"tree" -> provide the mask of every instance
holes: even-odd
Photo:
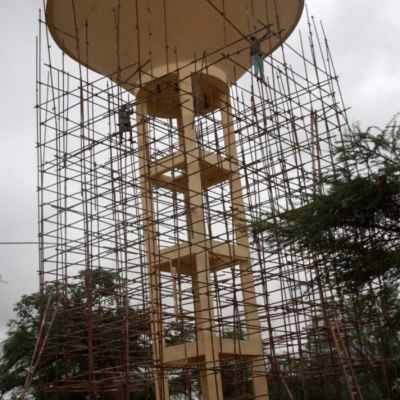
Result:
[[[44,330],[50,333],[38,366],[30,386],[30,398],[45,400],[87,400],[86,392],[56,393],[41,392],[40,385],[56,381],[61,382],[68,376],[69,383],[87,381],[88,362],[87,321],[88,315],[85,315],[85,304],[87,300],[87,290],[89,285],[92,295],[91,321],[93,345],[96,349],[93,361],[93,369],[99,373],[106,369],[107,376],[98,376],[98,381],[105,382],[99,393],[113,383],[112,370],[123,364],[121,346],[121,332],[124,328],[123,310],[115,303],[117,275],[101,268],[90,272],[90,277],[82,270],[68,295],[60,303],[55,285],[48,285],[42,301],[39,293],[24,295],[14,308],[16,316],[9,322],[7,337],[1,345],[0,370],[0,398],[20,398],[40,331],[39,311],[41,306],[49,305]],[[129,324],[133,329],[129,330],[129,353],[131,365],[129,375],[133,389],[130,394],[130,400],[155,400],[152,364],[150,317],[148,311],[129,307],[127,316]],[[195,366],[191,368],[179,368],[171,369],[169,379],[171,399],[192,398],[200,398],[200,382],[199,369]],[[224,393],[228,396],[244,391],[244,387],[234,386],[235,382],[249,386],[249,369],[246,363],[239,366],[233,362],[223,362]],[[190,323],[169,322],[165,328],[166,345],[171,346],[194,341],[196,337],[195,327]],[[123,397],[119,392],[98,394],[96,399],[119,399]],[[238,337],[243,338],[243,334],[227,329],[222,336],[231,338]],[[65,349],[69,355],[67,362],[63,357]],[[79,338],[76,332],[81,332]]]
[[[400,375],[400,307],[399,292],[391,288],[380,294],[379,299],[371,292],[347,299],[343,307],[343,313],[345,317],[346,328],[340,334],[348,356],[352,361],[356,379],[364,400],[400,399],[400,388],[398,383]],[[279,368],[281,377],[286,381],[293,398],[297,399],[304,398],[316,400],[332,400],[336,399],[351,400],[349,391],[341,371],[340,359],[330,338],[329,329],[322,314],[316,316],[313,320],[305,329],[302,356],[301,360],[295,357],[289,361],[285,356],[280,362]],[[291,400],[278,377],[272,370],[269,378],[270,394],[270,400]],[[328,304],[328,309],[336,308],[334,304]]]
[[[29,295],[24,295],[14,308],[16,318],[12,320],[8,323],[8,331],[6,340],[2,343],[0,365],[0,398],[2,398],[7,394],[11,395],[15,398],[24,384],[27,371],[33,352],[38,331],[38,323],[39,293]]]
[[[400,275],[400,127],[394,118],[384,129],[370,128],[364,131],[357,125],[344,138],[342,144],[335,150],[339,167],[331,174],[326,174],[320,183],[324,188],[324,193],[312,193],[306,205],[275,215],[268,215],[252,224],[251,229],[255,235],[262,234],[267,247],[272,251],[289,247],[300,255],[312,255],[322,261],[322,277],[328,280],[333,280],[350,293],[360,292],[367,284],[380,279],[387,286],[396,286]]]
[[[133,329],[129,331],[129,353],[133,366],[129,378],[135,382],[135,389],[130,398],[134,400],[155,399],[151,372],[143,366],[151,361],[150,320],[148,311],[129,307],[124,317],[119,314],[125,311],[117,305],[113,306],[117,275],[102,268],[91,272],[89,283],[85,272],[80,272],[70,294],[59,303],[56,287],[49,285],[44,296],[45,303],[49,304],[49,310],[44,329],[49,332],[48,345],[43,352],[39,366],[32,379],[30,392],[31,398],[50,399],[63,399],[64,394],[39,393],[39,384],[53,381],[68,376],[72,381],[75,377],[80,379],[88,373],[88,344],[86,340],[88,327],[86,322],[85,307],[87,284],[91,285],[93,294],[91,320],[93,343],[97,350],[93,360],[94,368],[99,370],[108,368],[108,384],[112,383],[113,377],[111,372],[118,364],[121,352],[120,345],[120,334],[126,317]],[[0,398],[7,396],[13,399],[19,398],[27,375],[40,329],[39,312],[41,305],[41,297],[38,292],[30,295],[24,295],[14,308],[16,316],[8,324],[7,337],[1,345],[0,372]],[[63,351],[65,345],[62,340],[57,344],[58,338],[67,336],[72,330],[84,332],[79,340],[69,339],[69,350],[72,355],[66,364],[60,355]],[[86,400],[86,393],[75,392],[66,395],[69,400]],[[119,398],[117,393],[106,393],[97,399],[108,399]],[[113,328],[105,330],[105,326],[113,326]]]
[[[307,202],[283,213],[266,215],[251,225],[251,229],[257,240],[261,240],[270,252],[289,250],[294,256],[318,266],[319,275],[308,285],[327,284],[343,294],[336,299],[340,304],[342,315],[347,324],[345,339],[349,355],[360,368],[355,371],[357,380],[366,399],[399,399],[400,395],[398,387],[400,368],[400,330],[398,286],[400,275],[400,127],[394,118],[383,130],[374,127],[363,131],[358,124],[346,135],[336,150],[336,163],[331,173],[325,173],[317,184],[322,190],[310,194]],[[335,383],[336,374],[324,379],[324,386],[319,385],[312,365],[319,366],[320,370],[334,371],[333,359],[329,355],[331,345],[329,337],[312,339],[310,335],[306,344],[308,358],[303,361],[303,372],[296,373],[296,366],[292,364],[288,376],[293,383],[289,385],[296,398],[305,390],[312,399],[339,398],[347,399],[343,386],[343,379]],[[271,398],[285,398],[281,388],[277,384],[273,389]],[[327,303],[326,308],[328,313],[339,305]],[[319,323],[324,327],[327,322],[321,314]],[[309,376],[308,381],[299,384],[304,374]],[[281,369],[285,372],[285,364]],[[307,328],[312,332],[312,326]]]

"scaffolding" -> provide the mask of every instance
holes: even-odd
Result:
[[[154,76],[136,88],[136,97],[111,80],[75,63],[55,47],[42,19],[37,48],[37,130],[40,275],[42,299],[41,328],[32,366],[42,391],[56,393],[57,398],[80,393],[91,399],[155,398],[160,399],[270,399],[325,398],[362,399],[357,382],[360,372],[373,365],[352,353],[346,300],[340,290],[317,279],[323,264],[310,256],[301,258],[290,247],[270,254],[261,234],[251,234],[250,224],[268,214],[273,216],[306,204],[310,194],[323,190],[319,178],[326,173],[334,173],[333,145],[349,127],[327,41],[322,28],[307,16],[307,30],[264,60],[265,82],[250,71],[231,86],[208,74],[207,59],[201,70],[193,68],[189,78],[178,67],[162,78]],[[244,68],[225,52],[220,56],[233,72]],[[369,321],[356,321],[360,324],[380,324],[378,309]],[[387,360],[380,361],[378,367],[387,368]]]

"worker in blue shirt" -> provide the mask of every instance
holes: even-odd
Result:
[[[268,33],[268,32],[261,38],[257,38],[253,35],[250,39],[250,52],[252,65],[254,69],[254,73],[256,76],[260,76],[261,79],[264,80],[264,74],[263,57],[264,55],[261,49],[261,44],[263,40],[267,37]]]

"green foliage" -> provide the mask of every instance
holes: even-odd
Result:
[[[165,340],[167,346],[172,346],[194,341],[196,339],[195,326],[192,324],[186,324],[178,322],[172,322],[168,324],[165,334]]]
[[[354,125],[351,133],[347,134],[343,139],[337,150],[338,160],[343,166],[340,176],[351,178],[355,176],[375,177],[384,176],[396,177],[400,170],[400,127],[397,120],[396,115],[383,130],[375,127],[370,127],[364,132],[358,123]]]
[[[49,305],[44,331],[49,333],[48,343],[41,357],[41,361],[32,381],[30,394],[32,398],[39,398],[43,400],[57,399],[80,400],[86,399],[86,393],[52,394],[43,392],[39,397],[38,384],[63,379],[68,375],[68,379],[78,381],[88,372],[88,344],[86,340],[88,327],[92,326],[93,345],[97,348],[93,361],[94,371],[107,368],[111,371],[121,363],[124,352],[121,340],[126,319],[134,329],[129,330],[129,353],[131,362],[139,366],[131,369],[131,374],[135,389],[131,396],[131,400],[154,399],[151,371],[145,367],[151,359],[150,320],[148,312],[130,307],[121,307],[114,303],[116,298],[117,274],[100,269],[88,274],[81,271],[68,296],[62,296],[54,286],[48,286],[43,302]],[[6,395],[18,398],[22,390],[39,333],[39,308],[46,306],[40,300],[39,292],[28,296],[24,295],[14,308],[16,317],[9,322],[7,337],[1,345],[0,372],[0,397]],[[92,305],[88,312],[87,287],[92,289]],[[67,363],[64,362],[62,355],[65,349],[71,356]],[[77,340],[72,339],[78,331],[83,339]],[[52,338],[69,337],[68,345],[62,340]],[[110,399],[114,397],[107,394],[99,398]],[[108,379],[112,378],[109,372]]]
[[[311,255],[321,260],[324,267],[321,272],[326,279],[334,279],[336,284],[353,293],[360,291],[367,284],[378,278],[383,280],[387,285],[396,285],[400,275],[400,127],[393,120],[383,131],[371,128],[364,132],[356,125],[351,133],[345,136],[341,146],[337,148],[336,156],[339,162],[335,174],[323,176],[322,180],[325,190],[325,194],[317,193],[310,195],[309,202],[304,206],[276,215],[268,215],[252,224],[253,235],[262,234],[267,247],[272,251],[290,247],[301,256]]]
[[[93,360],[93,370],[98,371],[105,369],[110,370],[122,363],[121,333],[126,316],[132,329],[129,329],[129,351],[131,366],[131,384],[135,389],[130,396],[131,400],[151,400],[155,398],[152,371],[148,367],[152,362],[150,317],[148,312],[130,307],[123,309],[115,304],[118,276],[104,270],[95,270],[89,275],[83,271],[78,276],[67,297],[59,302],[60,296],[54,286],[49,286],[41,304],[39,292],[22,298],[15,306],[16,317],[9,324],[8,336],[1,346],[2,354],[0,361],[0,393],[18,398],[21,393],[39,333],[39,309],[49,303],[49,309],[45,325],[47,332],[51,320],[54,318],[47,344],[41,358],[41,362],[32,382],[30,394],[33,399],[50,400],[86,400],[86,393],[77,392],[65,394],[39,393],[39,384],[63,379],[68,374],[69,383],[87,376],[88,366],[88,333],[89,317],[92,330],[93,344],[96,350]],[[250,371],[247,363],[240,363],[236,360],[223,362],[222,369],[224,392],[227,398],[237,398],[237,394],[245,394],[251,391]],[[198,367],[184,368],[171,369],[169,379],[171,400],[200,395],[200,380]],[[170,322],[166,327],[166,346],[172,346],[194,341],[196,337],[194,324]],[[227,329],[224,333],[225,338],[244,338],[244,333],[240,330]],[[86,312],[88,287],[93,295],[90,315]],[[66,365],[62,356],[64,351],[68,351],[70,356]],[[113,399],[109,393],[96,399]],[[56,338],[70,338],[65,342]],[[80,340],[74,340],[79,331]],[[110,371],[106,377],[110,379]]]
[[[13,393],[15,388],[21,388],[24,383],[27,371],[32,355],[38,332],[39,293],[29,295],[24,295],[20,301],[15,305],[14,310],[16,318],[8,322],[8,336],[2,344],[0,363],[0,389],[1,397],[8,392]]]
[[[255,238],[262,241],[270,252],[289,251],[303,261],[308,259],[311,265],[317,263],[320,275],[308,284],[313,287],[321,279],[347,294],[342,311],[348,324],[345,339],[348,353],[360,368],[355,371],[358,383],[365,399],[400,399],[399,381],[400,371],[400,305],[398,287],[400,275],[400,127],[395,118],[385,129],[370,128],[364,132],[357,124],[336,149],[336,164],[332,173],[323,175],[315,187],[322,187],[323,191],[310,194],[307,203],[283,213],[266,215],[250,226]],[[313,325],[328,331],[321,316],[309,328],[302,361],[282,361],[279,367],[281,375],[295,398],[330,399],[349,399],[348,391],[342,377],[336,373],[338,367],[329,337],[313,336]],[[270,384],[271,400],[289,398],[277,371],[271,371]]]
[[[346,320],[346,330],[342,330],[341,336],[348,354],[354,362],[354,368],[355,376],[364,399],[369,400],[400,399],[400,388],[398,384],[400,373],[400,303],[398,291],[392,288],[385,288],[377,294],[371,292],[349,298],[343,306],[343,310]],[[307,398],[315,400],[333,400],[339,398],[345,400],[351,400],[348,389],[340,368],[339,360],[329,337],[328,330],[325,326],[324,318],[320,315],[307,327],[301,362],[298,358],[288,361],[284,356],[279,363],[279,374],[275,371],[270,371],[269,383],[271,400],[290,399],[282,383],[282,377],[295,399]]]

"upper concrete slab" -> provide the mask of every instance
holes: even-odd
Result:
[[[230,84],[234,83],[250,68],[249,39],[252,35],[262,37],[269,29],[271,33],[267,39],[262,42],[263,52],[267,55],[277,48],[293,31],[302,13],[305,0],[129,0],[47,0],[46,18],[51,34],[60,48],[77,61],[102,74],[108,76],[115,81],[120,81],[125,88],[134,93],[137,85],[180,69],[188,72],[208,68],[207,72]],[[223,58],[223,54],[228,54],[233,62],[228,62]],[[140,65],[143,73],[137,73]]]

